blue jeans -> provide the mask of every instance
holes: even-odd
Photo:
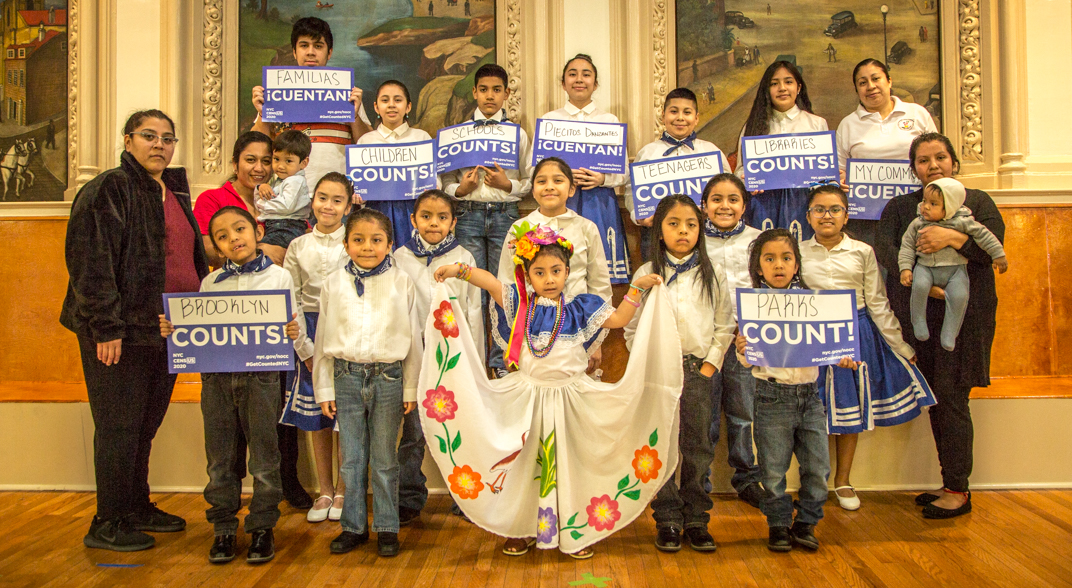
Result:
[[[749,368],[741,366],[732,347],[725,357],[722,370],[714,376],[711,392],[712,398],[712,417],[710,431],[710,436],[712,447],[716,446],[720,435],[721,418],[720,411],[725,412],[727,428],[728,463],[735,471],[731,479],[732,487],[739,493],[748,486],[759,482],[759,468],[755,461],[752,442],[753,436],[754,400],[756,381]]]
[[[426,478],[422,470],[426,444],[420,420],[420,411],[416,409],[403,416],[402,433],[398,448],[399,474],[399,507],[417,511],[422,510],[426,503],[428,496],[428,491],[426,485]]]
[[[830,468],[825,410],[815,384],[787,385],[757,379],[756,388],[755,437],[762,483],[766,491],[767,497],[762,508],[770,527],[790,527],[794,521],[794,503],[786,491],[786,475],[794,453],[797,458],[800,470],[800,485],[796,521],[814,526],[823,516],[823,505],[827,499]]]
[[[483,202],[462,200],[458,202],[457,213],[456,238],[462,246],[474,256],[477,266],[497,276],[501,252],[512,224],[521,218],[516,202]],[[493,368],[505,368],[503,353],[489,336],[488,365]],[[482,291],[482,308],[486,325],[491,325],[489,309],[489,295]]]
[[[712,379],[700,374],[703,359],[688,355],[683,358],[684,382],[679,406],[680,422],[678,443],[680,454],[680,486],[673,476],[669,477],[652,502],[653,517],[658,527],[672,527],[676,528],[707,527],[713,502],[702,486],[714,455],[714,448],[707,433],[710,428]]]
[[[401,362],[364,364],[335,359],[334,368],[334,380],[342,459],[340,474],[346,488],[341,522],[342,530],[361,534],[367,532],[368,515],[366,501],[370,470],[373,493],[373,532],[397,532],[399,528],[398,507],[398,486],[399,468],[396,450],[396,441],[403,414],[403,387]]]

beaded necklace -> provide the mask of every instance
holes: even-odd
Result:
[[[538,350],[532,345],[531,326],[537,304],[535,299],[530,305],[527,313],[525,327],[526,343],[531,354],[536,358],[544,358],[550,353],[560,333],[563,320],[563,296],[561,293],[556,305],[555,320],[551,337],[548,344],[543,348]]]

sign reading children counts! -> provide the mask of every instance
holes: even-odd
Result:
[[[660,201],[666,196],[680,194],[690,196],[698,205],[702,204],[702,191],[708,180],[715,175],[723,173],[721,152],[716,152],[634,163],[630,165],[630,170],[635,217],[638,221],[653,216]]]
[[[508,122],[480,125],[470,122],[461,124],[443,128],[438,131],[436,141],[436,173],[441,174],[458,169],[482,166],[493,168],[497,164],[504,169],[519,169],[519,126]]]
[[[347,175],[354,183],[354,191],[365,200],[379,201],[390,200],[412,200],[428,189],[436,189],[436,163],[433,139],[414,143],[347,145]]]
[[[269,66],[263,68],[264,101],[260,117],[266,123],[349,123],[355,121],[355,105],[350,101],[353,73],[350,69],[319,67],[283,67]]]
[[[884,160],[848,159],[846,163],[846,183],[850,185],[849,198],[849,218],[878,220],[889,200],[897,196],[918,190],[922,186],[914,174],[909,160]]]
[[[811,367],[836,364],[845,356],[859,358],[859,328],[856,310],[856,292],[852,290],[784,290],[737,288],[736,293],[740,334],[747,339],[745,358],[749,364],[773,367]]]
[[[165,315],[176,329],[167,340],[170,373],[196,372],[201,373],[218,373],[264,371],[288,371],[294,368],[295,353],[292,340],[286,336],[285,326],[291,319],[291,292],[287,290],[267,290],[252,292],[175,293],[163,295]]]
[[[834,130],[822,132],[745,137],[742,144],[745,185],[748,190],[762,190],[810,187],[818,183],[839,179],[839,174]]]
[[[626,151],[627,129],[626,124],[537,119],[535,140],[533,152],[533,166],[548,157],[561,157],[574,169],[584,168],[594,172],[618,174],[626,173]]]

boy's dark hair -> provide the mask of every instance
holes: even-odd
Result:
[[[706,211],[707,200],[711,192],[716,185],[725,182],[731,183],[740,191],[746,212],[750,204],[751,194],[746,188],[744,182],[733,173],[722,173],[716,175],[709,180],[705,186],[702,193],[703,194],[702,205]]]
[[[331,171],[320,178],[314,188],[313,193],[315,194],[320,185],[326,182],[333,182],[343,186],[347,194],[351,196],[353,195],[353,184],[351,180],[343,174],[339,172]]]
[[[782,240],[788,242],[791,246],[798,266],[796,276],[802,288],[808,289],[802,274],[802,267],[799,243],[789,230],[780,228],[778,229],[771,229],[763,232],[754,240],[749,249],[749,274],[754,288],[762,288],[762,282],[761,257],[763,246],[771,241]]]
[[[812,113],[812,106],[803,77],[798,68],[788,61],[780,60],[774,62],[767,67],[757,89],[753,104],[745,125],[744,136],[761,136],[769,134],[769,122],[774,110],[770,95],[771,81],[778,70],[784,68],[795,78],[798,86],[798,94],[796,100],[796,106],[801,110]]]
[[[569,181],[571,187],[576,185],[570,166],[563,159],[556,157],[547,157],[540,161],[533,169],[531,177],[534,179],[542,168],[547,165],[554,164],[565,174]]]
[[[333,37],[330,26],[326,21],[316,17],[303,17],[293,23],[291,34],[291,44],[292,50],[296,49],[297,43],[300,37],[305,36],[310,37],[314,42],[323,40],[330,52],[333,48]]]
[[[706,240],[703,225],[704,216],[692,198],[680,194],[665,197],[659,202],[654,215],[652,229],[655,233],[650,243],[650,255],[653,272],[666,279],[667,259],[666,260],[667,249],[662,236],[662,224],[672,209],[679,205],[689,208],[696,216],[698,224],[698,235],[696,244],[693,250],[694,254],[698,256],[700,273],[702,281],[702,291],[708,302],[713,307],[715,303],[715,296],[713,284],[716,280],[715,272],[706,251]]]
[[[570,259],[572,254],[568,249],[556,243],[554,244],[542,245],[538,251],[531,260],[523,258],[523,267],[526,274],[537,259],[543,256],[552,256],[560,260],[565,264],[567,271],[567,277],[570,267]]]
[[[915,168],[915,160],[919,146],[926,143],[935,142],[942,143],[953,163],[953,173],[959,173],[960,169],[960,162],[955,149],[947,136],[937,132],[928,132],[918,136],[912,141],[909,152],[910,167],[914,176],[916,175]]]
[[[234,145],[232,156],[232,163],[238,163],[241,153],[250,145],[256,143],[265,143],[271,151],[273,144],[272,139],[267,135],[258,131],[247,131],[239,136]]]
[[[440,200],[448,204],[452,218],[456,218],[456,203],[455,199],[445,192],[438,189],[431,189],[423,192],[416,198],[413,209],[413,213],[414,217],[420,208],[422,203],[428,200],[435,199]]]
[[[403,82],[394,79],[390,79],[381,83],[377,88],[375,98],[377,101],[381,91],[384,87],[392,85],[399,87],[402,91],[406,99],[407,103],[411,103],[412,101],[409,90]]]
[[[217,218],[225,214],[233,213],[243,217],[250,223],[253,228],[255,235],[258,224],[252,215],[246,209],[235,206],[224,206],[217,210],[211,217],[208,224],[209,235],[215,249],[219,251],[214,235],[213,226]]]
[[[283,132],[277,135],[273,143],[273,152],[282,152],[296,156],[300,160],[304,160],[309,157],[311,150],[311,141],[303,132],[291,129]]]
[[[176,132],[174,123],[170,117],[162,111],[157,109],[149,109],[132,113],[128,118],[124,126],[123,135],[125,136],[132,133],[147,119],[152,118],[166,120],[171,127],[172,133]]]
[[[377,223],[385,232],[388,239],[389,243],[394,244],[394,236],[391,222],[386,215],[379,211],[371,208],[362,208],[351,214],[348,219],[346,225],[345,238],[347,242],[354,228],[358,222],[367,221]]]
[[[664,101],[663,110],[665,112],[671,100],[676,99],[685,99],[690,101],[693,103],[694,109],[698,109],[698,101],[694,92],[688,88],[682,87],[673,89],[667,94]]]
[[[582,53],[578,53],[573,57],[568,60],[563,69],[560,83],[564,83],[564,77],[569,68],[569,64],[578,59],[588,62],[592,69],[595,81],[598,85],[598,71],[591,56]]]
[[[810,207],[814,199],[821,194],[834,194],[839,196],[847,212],[849,207],[847,194],[841,189],[840,185],[834,184],[824,184],[815,187],[810,190],[807,203],[809,207]]]
[[[489,63],[481,66],[476,72],[474,78],[474,82],[478,84],[480,79],[488,77],[494,77],[499,79],[502,81],[504,88],[508,88],[509,78],[508,74],[505,69],[497,64]]]

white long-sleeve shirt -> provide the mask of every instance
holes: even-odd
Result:
[[[647,144],[638,151],[634,159],[634,163],[681,157],[692,155],[720,152],[723,171],[727,173],[731,171],[725,154],[712,142],[697,138],[694,142],[694,149],[684,145],[679,147],[669,155],[664,155],[665,151],[673,146],[660,139]],[[636,222],[632,192],[632,186],[628,175],[626,175],[625,194],[625,205],[633,221]]]
[[[382,274],[364,279],[364,296],[357,296],[354,276],[344,269],[330,273],[324,281],[321,292],[318,332],[315,343],[313,378],[315,399],[319,403],[335,400],[334,359],[340,359],[357,363],[380,363],[403,362],[403,401],[416,401],[417,384],[423,351],[422,335],[424,323],[419,311],[415,286],[407,274],[396,267],[392,267]]]
[[[677,328],[681,342],[681,353],[701,358],[721,370],[725,354],[731,348],[734,337],[735,323],[730,302],[731,291],[728,287],[726,274],[720,265],[713,264],[715,273],[712,285],[713,305],[708,299],[702,287],[702,277],[698,266],[678,275],[677,279],[665,287],[665,293],[677,318]],[[627,348],[631,349],[646,297],[641,306],[625,328],[624,332]],[[634,281],[653,272],[652,262],[648,262],[641,266],[633,277]],[[685,261],[668,254],[669,259],[677,265]],[[664,280],[673,275],[673,270],[668,268]]]
[[[570,260],[570,273],[567,279],[564,293],[568,297],[574,297],[583,293],[590,293],[601,297],[606,301],[611,302],[612,292],[604,246],[600,238],[597,225],[568,208],[563,214],[553,217],[546,217],[538,209],[513,224],[502,248],[499,262],[498,279],[504,284],[515,284],[513,256],[515,250],[509,245],[513,238],[514,228],[526,221],[534,227],[538,225],[548,226],[561,234],[574,245],[574,250]]]
[[[301,306],[305,312],[320,312],[320,295],[323,282],[328,274],[345,266],[349,259],[344,247],[345,227],[341,226],[330,234],[320,232],[317,225],[312,231],[293,240],[287,250],[283,266],[290,274],[300,297]]]
[[[827,121],[823,118],[800,109],[795,105],[784,112],[774,110],[768,122],[768,135],[773,135],[818,132],[824,132],[829,130]],[[742,128],[738,144],[738,164],[734,173],[744,180],[743,151],[743,141],[745,129]]]
[[[277,220],[282,219],[305,220],[311,215],[311,199],[305,177],[304,170],[300,170],[296,173],[281,180],[273,189],[275,195],[271,200],[255,199],[255,204],[261,220]]]
[[[510,191],[501,190],[488,185],[484,181],[485,176],[484,172],[477,172],[477,187],[469,194],[462,196],[457,195],[462,177],[474,168],[464,168],[451,171],[441,175],[440,180],[446,193],[459,199],[483,202],[516,202],[523,198],[531,189],[531,162],[530,141],[525,129],[519,126],[518,134],[519,164],[519,169],[505,169],[505,174],[511,183]],[[474,113],[473,120],[485,120],[489,118],[484,116],[478,108]],[[500,121],[503,120],[504,112],[501,110],[489,119]]]
[[[837,131],[838,166],[844,170],[848,158],[865,159],[893,159],[904,160],[908,159],[911,142],[920,134],[938,131],[930,114],[922,105],[904,102],[893,95],[894,109],[884,121],[880,113],[867,111],[862,104],[840,122]]]
[[[762,231],[752,227],[745,226],[743,232],[728,239],[706,236],[705,240],[707,253],[713,264],[721,266],[725,271],[733,314],[736,318],[736,288],[751,288],[752,284],[748,269],[749,261],[749,246]]]
[[[432,293],[438,285],[434,278],[434,273],[439,267],[460,262],[477,268],[475,259],[469,251],[459,245],[448,252],[433,259],[429,266],[425,259],[416,257],[410,249],[404,246],[397,249],[393,254],[397,266],[413,280],[416,292],[419,311],[423,325],[431,311],[430,305]],[[445,282],[452,296],[456,298],[458,304],[464,311],[477,350],[484,350],[484,334],[481,298],[481,290],[470,283],[462,280],[452,279]],[[426,242],[422,242],[427,249],[432,247]]]
[[[867,308],[869,315],[879,329],[884,339],[896,353],[907,359],[914,357],[914,349],[903,340],[900,325],[889,305],[884,281],[880,273],[874,250],[867,244],[844,236],[841,242],[829,250],[812,238],[800,244],[804,281],[813,289],[851,289],[856,291],[857,309]]]
[[[539,118],[555,120],[567,120],[587,122],[620,123],[617,117],[596,107],[595,103],[591,102],[582,109],[568,102],[564,107],[547,113]],[[624,185],[628,180],[628,174],[605,174],[603,186],[613,188]],[[535,132],[533,140],[535,140]]]
[[[299,336],[293,343],[299,359],[303,361],[314,355],[313,342],[307,337],[305,321],[302,305],[297,302],[299,294],[289,273],[279,266],[271,265],[260,271],[232,275],[216,284],[216,279],[224,272],[223,268],[215,270],[202,280],[200,292],[258,291],[265,290],[291,290],[292,311],[297,314],[296,321],[299,328]]]

